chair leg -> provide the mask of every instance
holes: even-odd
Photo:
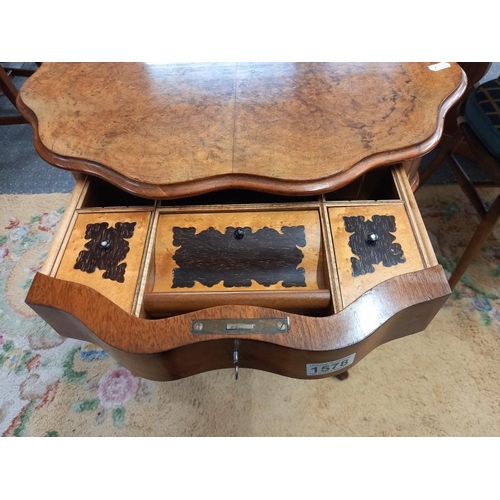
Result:
[[[16,88],[11,79],[6,72],[0,64],[0,89],[4,92],[6,96],[11,102],[16,107],[16,99],[18,92],[17,88]]]
[[[455,287],[471,262],[478,252],[490,233],[500,216],[500,195],[498,195],[491,207],[488,211],[475,232],[470,242],[452,274],[449,280],[449,284],[452,289]]]
[[[0,116],[0,126],[4,125],[25,124],[28,123],[26,119],[22,116],[18,115],[13,115],[11,116]]]
[[[17,111],[16,99],[18,92],[10,77],[2,66],[0,64],[0,90],[2,90],[7,98],[8,98]],[[26,119],[21,115],[16,115],[0,116],[0,126],[3,125],[24,124],[28,123]]]
[[[462,139],[462,133],[459,131],[452,136],[445,140],[441,146],[438,154],[425,169],[420,175],[420,179],[419,186],[422,186],[433,174],[442,164],[445,160],[447,155],[452,153],[455,149],[460,143]]]
[[[14,68],[13,68],[3,65],[4,70],[14,76],[27,77],[32,76],[36,71],[36,69],[30,70],[32,69]]]
[[[487,212],[482,201],[472,183],[460,164],[453,154],[447,155],[448,162],[460,186],[475,209],[481,218],[481,219],[485,217]]]

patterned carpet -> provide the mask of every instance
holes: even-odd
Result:
[[[500,229],[496,230],[447,303],[426,331],[379,347],[353,368],[348,380],[327,379],[311,381],[294,380],[255,370],[242,370],[236,383],[230,370],[214,371],[171,383],[157,383],[135,377],[96,346],[60,337],[23,303],[34,274],[43,260],[68,198],[68,194],[43,194],[39,195],[4,195],[0,197],[0,332],[0,435],[7,436],[500,436]],[[447,271],[451,270],[477,224],[477,217],[456,186],[425,186],[418,191],[417,197],[439,259]],[[484,189],[483,196],[490,201],[497,191]]]

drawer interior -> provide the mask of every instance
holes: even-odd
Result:
[[[151,220],[152,211],[126,211],[118,209],[114,211],[91,212],[79,211],[75,216],[72,228],[68,236],[60,261],[54,274],[55,278],[82,284],[93,288],[128,312],[132,312],[136,301],[138,284],[142,276],[142,263]]]
[[[101,179],[94,177],[87,177],[82,198],[79,208],[83,209],[90,208],[131,207],[151,207],[157,204],[156,200],[148,199],[139,197],[124,191],[116,187]]]
[[[186,312],[211,304],[216,305],[222,301],[266,307],[278,292],[281,299],[277,305],[289,311],[304,310],[326,310],[330,303],[330,293],[327,278],[319,208],[299,210],[270,209],[264,210],[242,210],[193,213],[160,212],[158,220],[155,241],[154,258],[151,265],[155,269],[148,274],[151,278],[144,301],[144,308],[147,313],[155,315],[163,312],[159,309],[160,297],[164,298],[165,311]]]
[[[397,188],[394,178],[394,171],[390,168],[382,168],[371,170],[340,189],[325,194],[325,199],[327,202],[344,201],[372,200],[374,201],[383,200],[401,200],[401,196]]]
[[[423,260],[403,202],[390,204],[383,202],[369,205],[352,203],[345,206],[328,207],[330,225],[332,234],[343,307],[347,306],[372,287],[394,276],[419,270],[424,268]]]
[[[333,193],[293,198],[248,191],[228,190],[177,200],[146,200],[123,192],[98,179],[86,178],[79,181],[63,223],[43,272],[62,279],[84,284],[95,289],[130,313],[147,318],[160,318],[220,305],[244,305],[265,307],[312,316],[326,316],[340,311],[374,286],[392,277],[435,265],[435,258],[405,173],[401,166],[376,169]],[[112,245],[128,249],[112,259],[110,250],[99,245],[128,224],[134,226],[133,234]],[[121,279],[110,279],[111,273],[99,259],[122,269]]]

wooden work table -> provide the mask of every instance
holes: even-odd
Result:
[[[145,63],[125,64],[44,64],[24,86],[19,105],[35,128],[37,149],[47,161],[61,167],[98,176],[137,195],[152,198],[182,197],[225,188],[247,188],[283,194],[299,195],[332,191],[350,182],[371,168],[399,162],[423,155],[434,147],[441,137],[444,115],[467,83],[458,64],[440,71],[429,71],[429,63],[410,64],[398,63],[324,63],[149,65]]]
[[[414,161],[434,148],[441,137],[445,115],[466,88],[466,76],[457,64],[413,63],[273,63],[157,64],[137,63],[68,64],[44,63],[22,88],[18,98],[18,107],[34,129],[35,147],[45,161],[75,173],[78,183],[42,271],[36,276],[26,301],[62,335],[98,343],[137,375],[159,380],[171,380],[218,368],[244,367],[261,369],[292,377],[311,379],[345,373],[380,343],[425,329],[450,293],[442,268],[438,265],[411,190],[419,183]]]

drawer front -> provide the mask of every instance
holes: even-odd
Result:
[[[321,226],[318,210],[278,211],[186,214],[160,214],[156,235],[154,292],[201,292],[286,290],[315,290],[325,288]]]
[[[183,206],[183,199],[171,206],[101,208],[89,206],[96,194],[88,181],[75,196],[75,212],[54,243],[52,263],[44,270],[52,276],[92,287],[132,314],[159,317],[174,315],[220,305],[251,305],[308,315],[327,315],[339,312],[376,285],[393,277],[436,265],[435,258],[404,170],[397,168],[387,171],[385,183],[391,186],[386,201],[341,201],[328,197],[307,203],[270,203],[257,205],[217,205]],[[116,229],[116,224],[134,223],[133,237],[124,239],[127,254],[116,263],[115,276],[91,262],[98,257],[91,257],[92,238],[86,238],[89,225],[108,224],[107,229]],[[380,235],[380,241],[366,243],[370,232]],[[105,256],[113,252],[99,247],[99,252]]]
[[[141,271],[141,267],[151,214],[150,212],[121,212],[78,213],[72,229],[60,263],[55,274],[56,278],[89,286],[105,296],[127,312],[131,312]]]
[[[404,203],[378,203],[373,205],[353,205],[328,208],[343,306],[346,307],[368,290],[380,283],[395,276],[423,269],[425,267]]]
[[[191,200],[170,206],[99,208],[83,190],[76,194],[42,272],[37,274],[26,300],[59,334],[102,344],[112,355],[136,374],[159,380],[171,380],[218,368],[233,367],[235,346],[243,367],[256,368],[299,378],[311,378],[306,367],[326,365],[355,356],[353,365],[381,343],[425,329],[450,292],[442,267],[438,266],[404,171],[397,168],[390,170],[394,182],[385,201],[356,200],[343,194],[302,203],[285,202],[254,205],[197,205]],[[133,225],[133,235],[124,227],[120,238],[127,243],[114,260],[113,269],[94,261],[116,246],[115,235],[103,234],[112,230],[121,233],[122,225]],[[204,334],[196,326],[213,320],[223,325],[216,333]],[[271,333],[261,331],[262,320],[279,320],[279,331]],[[112,300],[106,302],[96,291]],[[111,245],[98,246],[109,239]]]

